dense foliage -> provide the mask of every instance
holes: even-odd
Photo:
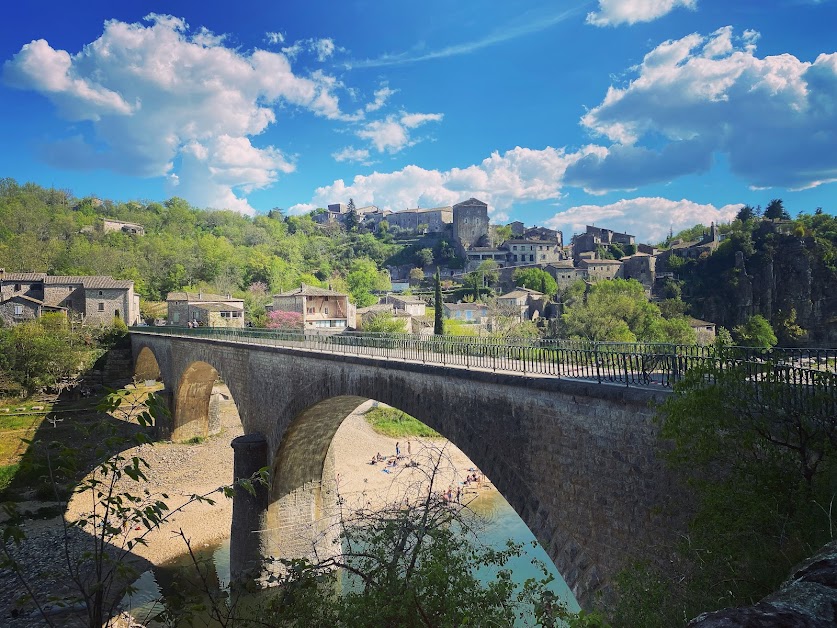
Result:
[[[150,202],[100,203],[94,199],[77,199],[65,190],[48,189],[29,183],[21,185],[9,178],[0,180],[0,266],[11,272],[48,272],[52,274],[100,274],[135,280],[136,290],[145,300],[163,300],[169,291],[199,286],[219,294],[232,293],[253,300],[247,288],[260,283],[269,294],[291,289],[303,282],[325,287],[330,283],[344,282],[359,305],[368,304],[368,291],[385,284],[377,269],[400,248],[386,236],[318,227],[309,216],[283,217],[280,212],[250,217],[230,211],[197,209],[176,196],[162,203]],[[146,235],[139,237],[119,232],[103,233],[99,226],[103,217],[138,223],[145,228]]]
[[[564,294],[564,313],[561,318],[560,336],[564,337],[600,341],[637,342],[668,342],[680,344],[694,344],[695,333],[684,316],[675,312],[670,318],[664,318],[659,307],[649,301],[641,284],[634,280],[615,279],[596,283],[586,288],[584,282],[578,282],[567,289]]]
[[[665,570],[643,566],[626,572],[620,582],[622,603],[613,614],[629,620],[615,620],[616,626],[678,626],[701,612],[726,607],[752,604],[776,589],[796,565],[834,537],[832,507],[837,493],[837,423],[829,390],[808,389],[807,403],[803,405],[794,389],[770,377],[781,370],[781,365],[757,362],[722,372],[715,370],[689,372],[659,413],[667,460],[692,492],[696,508],[673,560]]]
[[[59,391],[70,384],[75,376],[91,365],[109,347],[128,331],[123,322],[119,328],[86,329],[74,330],[69,327],[66,317],[61,314],[46,314],[38,320],[0,329],[0,395],[19,394],[25,397],[44,389]]]

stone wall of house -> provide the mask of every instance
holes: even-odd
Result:
[[[663,550],[680,529],[690,510],[679,501],[682,491],[657,455],[658,437],[652,405],[662,400],[666,393],[576,381],[523,377],[361,357],[318,354],[278,347],[255,347],[198,339],[182,339],[132,333],[135,356],[145,347],[155,353],[166,387],[174,391],[172,423],[160,427],[163,434],[187,435],[206,432],[214,366],[236,400],[246,434],[262,434],[268,443],[269,466],[274,470],[271,490],[272,520],[282,516],[279,503],[284,497],[292,507],[286,518],[315,510],[323,486],[327,453],[333,436],[343,419],[364,399],[375,399],[402,409],[445,435],[480,467],[533,531],[583,605],[589,605],[598,593],[608,594],[610,580],[621,568],[640,559],[666,561]],[[283,539],[265,540],[260,551]]]
[[[5,326],[9,326],[18,323],[36,319],[39,307],[35,304],[26,301],[21,298],[16,300],[10,300],[0,303],[0,319]],[[16,315],[16,307],[20,308],[22,314]]]
[[[129,317],[132,311],[132,296],[128,291],[121,289],[85,289],[84,294],[84,301],[85,323],[92,324],[110,325],[116,316],[127,322],[132,322]]]

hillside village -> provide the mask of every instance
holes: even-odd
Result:
[[[451,206],[392,211],[340,202],[302,216],[286,216],[279,210],[251,219],[229,212],[196,209],[175,198],[163,204],[115,203],[94,198],[74,199],[69,193],[5,181],[6,225],[21,225],[0,240],[0,320],[7,325],[34,319],[49,311],[64,314],[76,324],[103,325],[118,319],[128,324],[230,327],[271,327],[327,334],[353,330],[432,334],[434,308],[442,308],[448,334],[571,337],[601,340],[712,342],[719,325],[732,330],[761,313],[775,326],[788,331],[779,342],[837,341],[837,330],[815,316],[829,307],[819,283],[831,281],[832,270],[817,271],[808,305],[796,303],[781,281],[769,301],[715,298],[726,284],[764,271],[763,258],[747,241],[766,246],[777,261],[797,248],[818,249],[831,245],[822,213],[791,220],[784,210],[757,215],[750,208],[731,224],[692,228],[659,244],[638,242],[634,235],[591,224],[567,238],[561,231],[517,222],[491,225],[487,203],[472,197]],[[571,314],[595,303],[596,293],[615,281],[616,290],[632,292],[629,300],[652,305],[653,330],[607,324],[604,330],[570,324]],[[437,268],[443,292],[442,302],[436,305],[433,294]],[[15,219],[16,206],[29,206],[29,221]],[[709,272],[723,273],[713,287],[701,279]],[[831,259],[815,250],[804,259]],[[40,234],[51,234],[45,247],[38,244]]]

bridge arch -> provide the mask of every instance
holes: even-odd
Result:
[[[165,432],[170,434],[170,440],[181,442],[196,438],[202,439],[219,432],[221,428],[220,415],[219,416],[221,399],[224,394],[218,390],[217,385],[220,381],[227,385],[234,403],[236,399],[232,383],[227,381],[213,365],[200,359],[189,364],[183,371],[173,392],[171,422]]]
[[[152,380],[156,381],[162,379],[162,373],[156,356],[151,348],[147,346],[142,346],[136,358],[134,368],[134,375],[137,380]]]

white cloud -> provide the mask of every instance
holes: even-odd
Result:
[[[356,149],[353,147],[346,147],[341,150],[332,154],[332,157],[338,162],[357,162],[365,165],[369,165],[369,151],[365,149]]]
[[[285,35],[278,31],[269,31],[265,33],[266,41],[271,44],[276,45],[284,43],[285,39]]]
[[[336,50],[342,50],[342,48],[337,48],[332,39],[328,38],[310,38],[296,41],[291,46],[283,47],[282,52],[290,58],[294,59],[302,53],[307,52],[313,53],[320,63],[331,57]]]
[[[587,23],[597,26],[617,26],[623,24],[631,25],[640,22],[647,22],[655,20],[667,14],[680,5],[693,10],[696,6],[696,0],[599,0],[599,12],[590,12],[587,16]]]
[[[355,60],[346,64],[348,68],[357,67],[383,67],[408,64],[468,54],[486,48],[546,30],[568,19],[578,13],[582,5],[556,13],[542,13],[533,15],[529,12],[525,13],[521,20],[505,24],[501,30],[494,31],[479,39],[450,45],[439,49],[415,53],[414,51],[395,53],[388,53],[373,59]]]
[[[390,96],[394,95],[398,90],[390,89],[386,84],[374,92],[374,100],[372,103],[368,103],[365,108],[366,112],[372,112],[381,109],[386,103]]]
[[[373,204],[385,209],[398,210],[417,206],[428,207],[453,204],[473,196],[489,203],[490,213],[498,220],[502,219],[515,202],[540,201],[560,198],[561,184],[567,167],[598,147],[586,147],[575,153],[567,154],[564,150],[550,147],[540,150],[517,147],[502,154],[495,152],[479,164],[443,171],[426,169],[411,165],[395,172],[358,175],[348,184],[342,179],[317,189],[311,202],[291,207],[291,213],[304,213],[310,206],[319,207],[353,198],[358,205]]]
[[[720,29],[707,38],[696,34],[662,44],[647,54],[637,69],[638,76],[626,87],[610,87],[603,102],[583,116],[581,123],[594,133],[619,143],[597,159],[590,157],[569,171],[567,180],[590,189],[621,189],[707,169],[714,153],[726,153],[733,172],[755,187],[807,188],[837,179],[837,54],[821,54],[812,64],[788,54],[758,58],[753,51],[758,34],[748,30],[742,38],[735,38],[730,28]],[[638,146],[642,141],[648,142],[654,149]]]
[[[42,154],[50,163],[69,168],[106,168],[133,175],[167,177],[171,185],[178,184],[178,193],[196,204],[252,211],[245,199],[235,196],[272,184],[280,174],[293,171],[293,162],[273,146],[257,147],[250,142],[276,120],[275,105],[295,106],[329,119],[344,120],[335,91],[341,84],[321,72],[305,77],[294,74],[287,56],[258,49],[248,54],[224,45],[223,38],[201,28],[193,32],[181,18],[150,14],[146,25],[113,20],[106,22],[101,36],[74,55],[51,47],[44,39],[27,44],[3,66],[3,80],[11,86],[39,92],[51,100],[62,117],[72,120],[88,120],[92,124],[90,137],[77,136],[43,147]]]
[[[562,230],[567,241],[570,234],[582,232],[586,225],[601,225],[606,224],[608,228],[635,235],[640,242],[653,243],[663,241],[671,228],[676,232],[700,223],[708,226],[712,223],[728,222],[734,218],[742,204],[732,204],[717,208],[710,204],[702,205],[686,199],[676,201],[658,197],[641,197],[630,199],[623,199],[608,205],[588,205],[576,206],[556,214],[545,222],[549,228]]]
[[[366,123],[356,134],[359,138],[368,140],[375,147],[378,152],[396,153],[411,145],[415,144],[415,140],[411,139],[410,131],[428,122],[437,122],[443,120],[443,114],[435,113],[431,114],[419,113],[403,113],[397,116],[392,114],[383,120],[377,120]]]

